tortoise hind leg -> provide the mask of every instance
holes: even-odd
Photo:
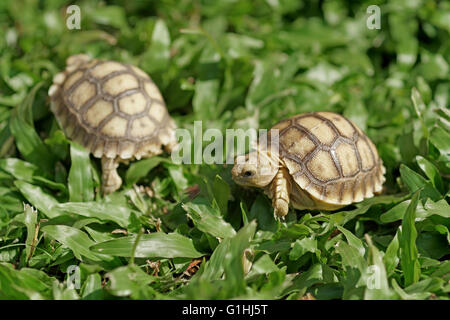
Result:
[[[122,183],[122,179],[120,177],[117,172],[117,168],[119,165],[118,158],[112,158],[102,157],[102,190],[104,194],[109,194],[119,189]]]

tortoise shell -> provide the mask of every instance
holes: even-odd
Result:
[[[353,122],[338,114],[329,112],[316,112],[297,115],[276,124],[272,129],[279,129],[279,152],[280,158],[288,169],[289,173],[297,184],[312,197],[321,201],[324,207],[336,205],[336,208],[371,197],[377,192],[381,191],[384,178],[385,169],[376,148],[369,138]]]
[[[161,93],[150,77],[142,70],[134,66],[114,61],[93,59],[85,55],[77,55],[68,58],[66,71],[56,75],[49,90],[49,94],[51,98],[51,109],[55,115],[58,122],[68,137],[87,148],[98,158],[105,156],[109,158],[119,157],[123,159],[128,159],[134,157],[138,159],[147,154],[156,154],[160,152],[160,147],[173,139],[175,125],[168,113]]]

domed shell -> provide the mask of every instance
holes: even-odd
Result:
[[[142,70],[134,66],[114,61],[91,59],[85,55],[77,55],[68,58],[66,70],[54,77],[54,85],[48,90],[52,101],[51,107],[60,125],[68,137],[81,144],[91,151],[97,157],[106,156],[113,159],[117,156],[123,159],[128,159],[134,157],[139,158],[149,152],[158,153],[161,144],[167,144],[174,134],[175,124],[168,113],[161,93],[149,76]]]
[[[338,114],[329,112],[316,112],[297,115],[276,124],[272,129],[279,129],[280,158],[282,159],[296,183],[312,196],[326,204],[335,205],[345,205],[371,197],[377,192],[381,191],[384,178],[385,169],[374,145],[371,141],[353,122]]]

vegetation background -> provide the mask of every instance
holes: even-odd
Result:
[[[306,296],[318,299],[449,299],[450,286],[450,209],[449,205],[450,149],[450,40],[450,2],[434,0],[351,1],[247,0],[191,1],[183,0],[147,1],[76,1],[81,10],[81,30],[68,30],[66,24],[68,0],[1,0],[0,7],[0,299],[296,299]],[[47,92],[54,74],[64,68],[67,56],[82,52],[97,58],[113,59],[137,65],[150,74],[157,83],[178,126],[192,130],[194,120],[203,120],[203,128],[268,128],[284,117],[317,110],[340,112],[357,123],[375,143],[387,169],[384,194],[332,213],[291,210],[285,222],[275,221],[269,200],[258,190],[242,190],[231,181],[229,165],[175,165],[167,155],[119,167],[124,183],[122,190],[104,198],[99,193],[99,161],[65,138],[49,109]],[[378,5],[381,10],[381,29],[367,29],[368,5]],[[79,288],[69,285],[78,277]],[[135,185],[148,186],[147,193]]]

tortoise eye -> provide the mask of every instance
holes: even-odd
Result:
[[[245,177],[250,177],[254,175],[256,173],[253,171],[245,171],[244,174]]]

